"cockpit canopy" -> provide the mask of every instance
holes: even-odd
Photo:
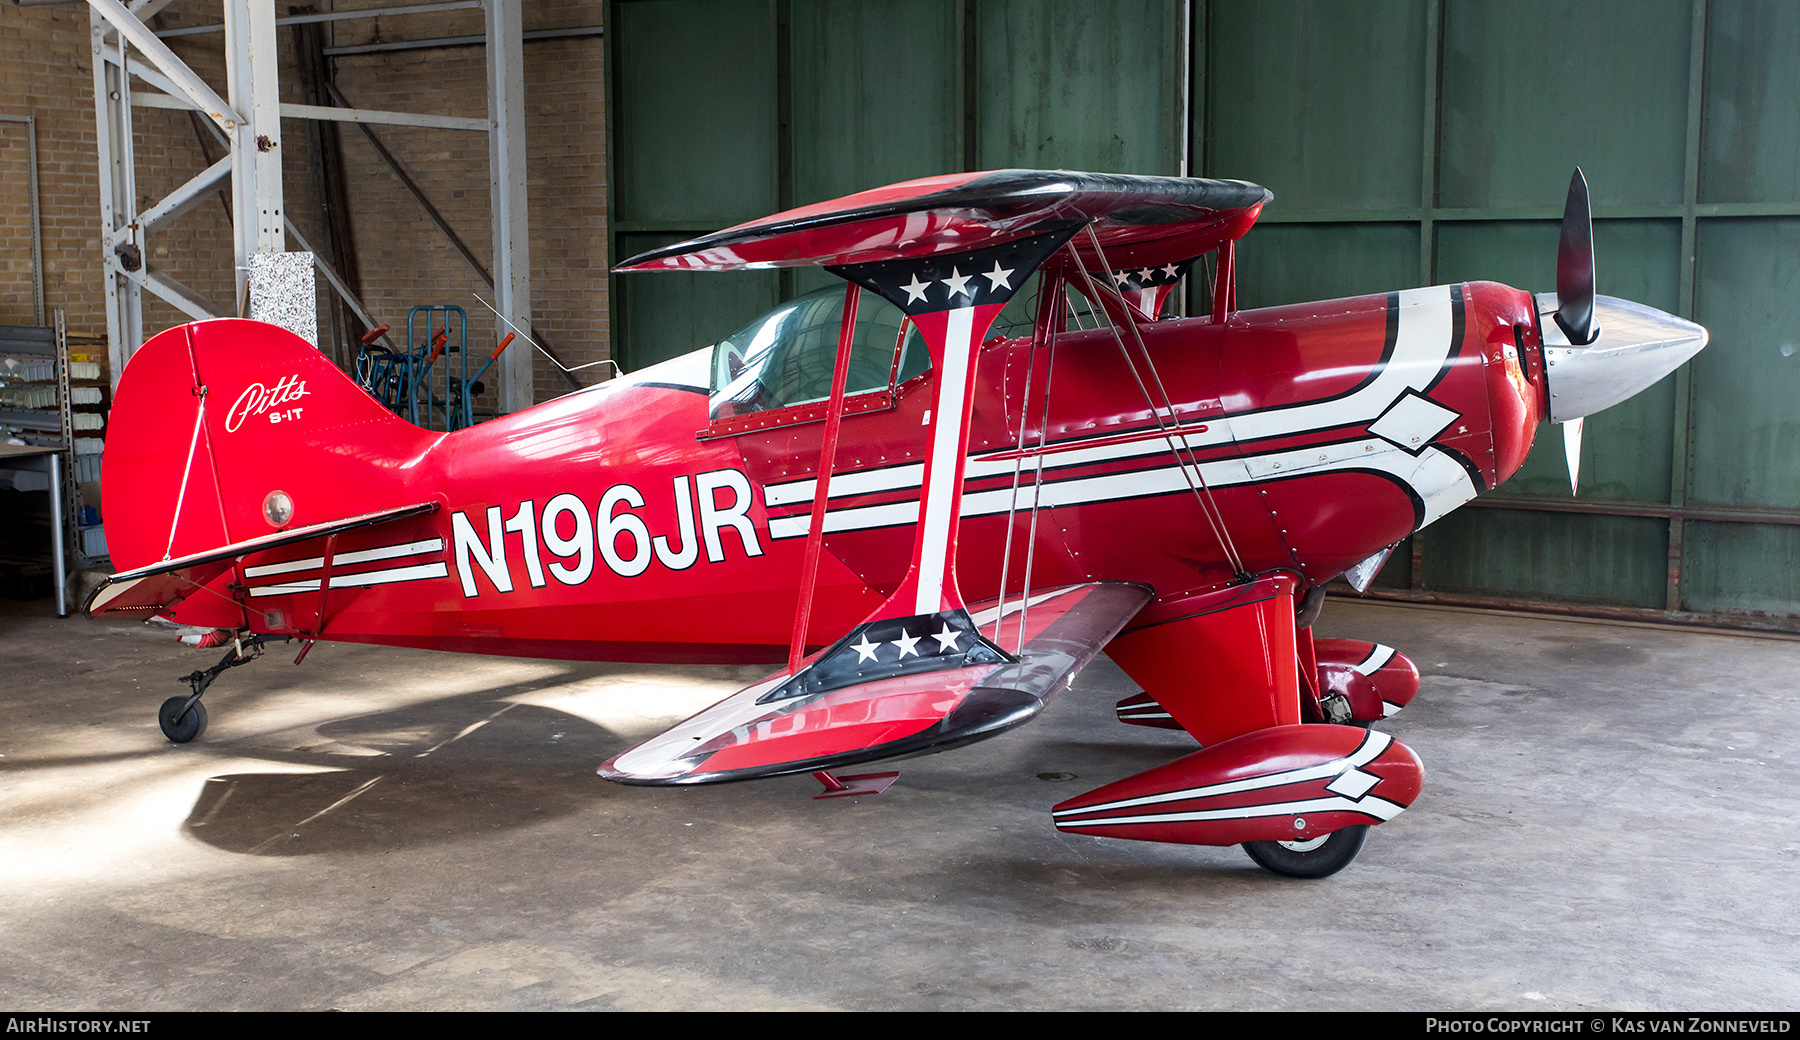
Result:
[[[830,394],[845,297],[844,286],[830,286],[786,301],[718,342],[712,351],[712,418],[720,419],[826,400]],[[885,390],[926,371],[931,364],[924,340],[897,307],[873,293],[860,293],[845,394]]]

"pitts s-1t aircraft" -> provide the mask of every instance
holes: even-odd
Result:
[[[1248,182],[1013,170],[924,178],[801,208],[629,259],[619,270],[651,272],[822,266],[848,283],[789,301],[711,347],[468,429],[438,434],[405,423],[298,337],[272,326],[228,318],[172,328],[145,343],[122,374],[105,461],[108,546],[125,569],[89,599],[92,615],[154,615],[223,631],[229,652],[160,709],[164,733],[179,743],[204,729],[206,684],[275,639],[336,640],[533,657],[648,662],[779,662],[781,670],[599,766],[600,776],[627,784],[680,785],[813,772],[833,795],[882,790],[896,774],[837,775],[849,766],[968,744],[1029,721],[1102,649],[1145,691],[1118,704],[1121,721],[1183,729],[1201,744],[1192,754],[1056,805],[1058,829],[1119,838],[1244,847],[1267,870],[1306,878],[1335,873],[1421,790],[1422,766],[1410,748],[1367,726],[1404,706],[1418,690],[1418,670],[1391,647],[1311,636],[1327,582],[1340,574],[1364,587],[1393,545],[1516,472],[1542,418],[1567,423],[1645,389],[1705,345],[1705,330],[1673,315],[1594,294],[1590,217],[1579,171],[1571,187],[1554,296],[1479,281],[1245,312],[1235,306],[1234,246],[1273,195]],[[1162,317],[1173,287],[1192,269],[1211,283],[1209,315]]]

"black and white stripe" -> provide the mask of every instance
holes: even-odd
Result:
[[[1219,489],[1330,472],[1370,472],[1388,477],[1404,488],[1415,503],[1415,526],[1422,528],[1479,494],[1478,477],[1460,456],[1429,443],[1461,415],[1422,395],[1442,377],[1460,342],[1460,289],[1451,286],[1394,293],[1390,303],[1391,341],[1384,363],[1360,386],[1336,398],[1209,419],[1205,425],[1176,428],[1195,450],[1287,438],[1335,429],[1366,429],[1368,433],[1325,443],[1217,459],[1188,467],[1188,476],[1168,455],[1168,439],[1157,430],[1129,440],[1096,437],[1091,446],[1069,441],[1027,463],[1040,472],[1147,457],[1156,463],[1140,469],[1061,480],[1047,479],[1041,488],[1006,489],[965,492],[962,517],[992,515],[1032,506],[1053,508],[1188,492],[1192,480]],[[828,493],[832,500],[918,489],[923,465],[914,463],[832,476]],[[909,500],[828,510],[825,521],[826,533],[917,524],[918,500]],[[810,504],[817,490],[816,478],[766,485],[763,501],[771,509]],[[970,482],[1011,473],[1018,460],[1001,453],[969,458],[964,478]],[[809,531],[809,515],[771,518],[769,535],[776,539],[802,537]]]
[[[445,542],[440,537],[334,554],[329,588],[351,588],[448,577],[448,567],[444,559],[426,561],[419,558],[444,552]],[[244,573],[246,578],[253,579],[289,575],[299,575],[323,570],[326,560],[321,556],[246,567]],[[320,591],[322,574],[250,586],[249,593],[253,598]],[[350,573],[338,573],[338,568],[377,562],[408,560],[401,565]]]
[[[1367,677],[1371,677],[1393,659],[1397,652],[1394,648],[1380,644],[1374,644],[1369,654],[1360,662],[1352,666],[1353,670]],[[1402,710],[1404,706],[1384,698],[1382,702],[1383,718],[1390,718]]]
[[[1097,826],[1189,822],[1290,816],[1321,812],[1355,811],[1386,822],[1407,807],[1369,794],[1381,779],[1361,768],[1379,757],[1394,742],[1391,736],[1371,730],[1354,752],[1326,762],[1243,779],[1182,789],[1075,808],[1052,811],[1058,826]],[[1144,813],[1127,811],[1145,807],[1274,789],[1330,778],[1324,786],[1330,797],[1286,798],[1260,803],[1217,808]]]

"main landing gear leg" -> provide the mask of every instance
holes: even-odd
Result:
[[[1148,692],[1120,703],[1120,718],[1157,725],[1156,707],[1203,745],[1200,751],[1060,803],[1052,811],[1058,830],[1109,837],[1216,846],[1241,845],[1256,864],[1286,878],[1323,878],[1344,869],[1361,850],[1369,825],[1390,820],[1414,802],[1422,784],[1423,770],[1414,752],[1387,734],[1346,725],[1306,724],[1381,716],[1384,701],[1373,697],[1358,710],[1358,699],[1394,651],[1363,643],[1355,651],[1342,641],[1314,641],[1310,629],[1297,627],[1313,610],[1294,610],[1295,578],[1278,573],[1186,601],[1190,616],[1127,632],[1108,644],[1107,654]],[[1351,711],[1327,713],[1320,694],[1344,692]]]
[[[206,729],[208,718],[206,707],[199,700],[219,673],[229,668],[244,664],[260,656],[265,643],[273,641],[287,641],[290,637],[282,635],[257,635],[246,639],[236,640],[218,664],[208,669],[194,671],[178,680],[189,684],[192,695],[172,697],[163,702],[158,712],[158,724],[165,736],[173,743],[188,743],[199,737]]]

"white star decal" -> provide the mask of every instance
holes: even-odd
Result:
[[[930,283],[923,283],[919,281],[916,271],[912,276],[911,283],[899,287],[908,293],[908,303],[924,301],[927,288]]]
[[[1125,287],[1130,278],[1130,272],[1126,271],[1120,271],[1112,276],[1120,288]]]
[[[859,655],[859,664],[868,661],[876,661],[876,650],[880,644],[870,642],[866,630],[859,644],[852,644],[850,648],[856,650]]]
[[[1141,283],[1148,284],[1153,276],[1153,269],[1147,268],[1137,270],[1137,275]]]
[[[957,644],[961,634],[960,632],[952,630],[946,621],[942,631],[933,635],[940,645],[938,649],[940,653],[958,650],[959,648]]]
[[[940,280],[949,287],[951,297],[960,294],[966,295],[972,300],[975,290],[967,289],[966,284],[973,276],[962,276],[957,268],[953,266],[953,272],[952,277]]]
[[[1178,270],[1177,265],[1170,263],[1162,267],[1161,270],[1165,276],[1172,279],[1176,277]]]
[[[896,646],[900,649],[899,660],[910,654],[918,657],[918,652],[914,645],[920,641],[919,637],[913,637],[903,628],[900,640],[891,641]]]
[[[996,259],[993,271],[982,275],[990,280],[990,291],[1001,288],[1011,289],[1010,278],[1015,269],[1002,269],[1000,265]]]

